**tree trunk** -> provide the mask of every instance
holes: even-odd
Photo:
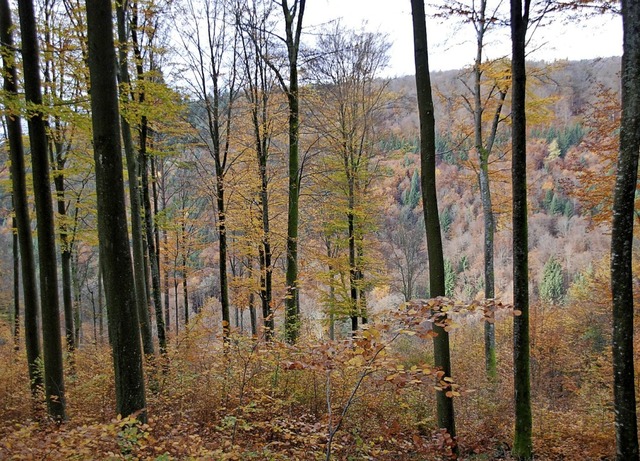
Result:
[[[230,314],[228,288],[227,261],[227,247],[226,220],[224,196],[224,173],[222,168],[217,167],[216,179],[217,201],[217,221],[219,241],[219,254],[220,259],[219,263],[222,317],[223,331],[223,335],[226,339],[229,336],[231,323]]]
[[[52,127],[47,117],[43,119],[48,137],[50,159],[53,172],[53,179],[55,190],[55,199],[58,213],[60,217],[58,225],[59,229],[62,277],[63,307],[65,326],[65,335],[67,351],[72,354],[76,346],[75,342],[71,270],[71,263],[73,240],[67,221],[67,209],[65,195],[65,183],[64,172],[67,152],[58,136],[62,130],[60,116],[53,116],[54,122]],[[44,31],[44,72],[45,96],[49,91],[53,92],[55,88],[55,65],[52,58],[53,52],[53,45],[51,39],[51,8],[46,5],[43,12],[45,22]],[[70,354],[70,362],[73,363],[73,358]]]
[[[270,234],[269,204],[267,166],[268,154],[268,142],[266,138],[266,133],[262,132],[261,127],[263,124],[258,123],[257,114],[257,109],[254,112],[254,127],[256,138],[256,142],[261,185],[260,194],[260,209],[262,224],[262,242],[259,252],[260,276],[260,294],[265,332],[265,337],[266,341],[270,341],[274,331],[274,321],[271,304],[272,298],[272,254]],[[266,124],[266,101],[263,101],[263,120]]]
[[[358,287],[358,304],[359,314],[363,325],[367,324],[368,322],[367,302],[364,284],[364,274],[362,269],[363,267],[364,249],[363,238],[361,234],[356,244],[357,250],[356,275],[356,279]]]
[[[56,200],[58,213],[61,217],[60,229],[61,247],[61,259],[63,298],[63,306],[65,321],[65,332],[67,351],[72,352],[76,347],[74,334],[73,313],[73,305],[71,271],[72,245],[68,227],[64,221],[67,213],[65,197],[64,176],[63,170],[65,161],[61,146],[57,143],[53,142],[53,147],[56,151],[54,161],[55,165],[54,182],[56,194]]]
[[[178,280],[176,276],[174,279],[175,307],[174,306],[175,313],[175,327],[176,339],[179,333],[179,311],[180,313],[178,298]]]
[[[164,267],[163,274],[163,284],[164,292],[165,308],[166,312],[169,312],[170,306],[170,292],[169,269],[169,255],[167,250],[168,248],[168,237],[166,229],[162,229],[162,236],[165,249],[163,256]],[[177,335],[179,326],[178,318],[176,314],[176,322],[175,329]],[[178,308],[178,304],[176,302],[175,309],[177,313]],[[164,192],[163,195],[163,209],[165,208],[164,199]],[[169,329],[169,324],[167,324],[167,329]]]
[[[149,176],[149,170],[150,156],[147,151],[148,131],[148,121],[146,116],[142,115],[140,119],[139,134],[139,148],[140,173],[142,180],[142,203],[144,215],[144,228],[146,239],[146,253],[150,267],[151,282],[151,289],[154,305],[160,353],[165,355],[167,350],[165,322],[163,318],[162,298],[160,286],[160,274],[156,234],[153,219],[155,215],[151,206]],[[143,59],[138,39],[138,18],[137,5],[134,4],[133,9],[134,13],[131,19],[131,35],[136,68],[137,80],[139,85],[138,92],[138,103],[142,105],[145,101]]]
[[[89,293],[91,298],[92,313],[93,329],[93,343],[96,347],[98,343],[98,337],[97,320],[98,312],[96,308],[96,302],[93,289],[89,289]]]
[[[21,122],[14,104],[17,104],[17,72],[14,66],[15,54],[12,33],[13,27],[8,0],[0,0],[0,42],[7,48],[3,50],[4,88],[7,98],[14,99],[11,104],[5,103],[5,118],[8,134],[11,165],[12,193],[14,204],[17,238],[19,243],[23,295],[24,301],[24,327],[25,343],[31,391],[34,396],[43,383],[38,365],[41,355],[41,350],[37,319],[39,309],[37,280],[30,219],[26,185],[24,151],[23,147]]]
[[[103,300],[103,275],[101,259],[99,256],[97,281],[98,285],[98,311],[99,327],[100,343],[102,344],[104,337],[104,323]]]
[[[348,207],[347,211],[348,231],[349,272],[351,319],[351,325],[352,333],[357,331],[358,327],[358,299],[357,278],[356,255],[355,222],[355,213],[354,209],[355,205],[354,176],[356,172],[353,169],[347,152],[344,152],[344,161],[348,185]]]
[[[126,158],[129,188],[131,228],[133,252],[134,276],[137,306],[144,352],[145,356],[154,356],[153,336],[149,312],[143,241],[141,210],[141,196],[138,178],[140,173],[138,163],[133,144],[130,124],[125,117],[121,116],[121,123],[122,137]],[[125,88],[130,85],[130,79],[128,67],[128,52],[127,48],[128,38],[126,30],[127,23],[124,2],[116,2],[116,10],[119,45],[119,76]],[[126,89],[121,92],[120,97],[123,102],[130,100]]]
[[[532,423],[530,383],[529,297],[528,288],[528,234],[527,211],[526,142],[526,116],[525,107],[526,85],[525,46],[529,14],[530,0],[524,0],[524,12],[522,0],[511,0],[512,77],[512,173],[513,207],[513,272],[514,308],[515,312],[513,341],[514,349],[514,379],[515,429],[512,455],[519,459],[532,459]]]
[[[613,360],[614,382],[614,406],[616,437],[616,460],[621,461],[633,461],[639,459],[639,450],[637,428],[634,361],[634,308],[632,263],[633,255],[633,231],[637,180],[638,158],[640,147],[640,3],[636,1],[622,0],[623,33],[623,51],[621,75],[622,87],[622,116],[620,130],[620,147],[616,183],[614,195],[611,252],[611,279],[613,298]]]
[[[158,261],[156,254],[155,241],[153,227],[152,211],[150,199],[148,174],[148,155],[146,152],[146,137],[141,134],[140,155],[142,170],[142,181],[143,201],[144,209],[147,256],[150,265],[152,292],[159,345],[161,354],[166,354],[167,349],[165,323],[163,312]]]
[[[428,251],[430,290],[431,297],[445,296],[445,272],[440,225],[438,215],[436,187],[435,125],[428,58],[427,33],[423,0],[411,0],[413,25],[417,93],[420,122],[421,173],[422,194]],[[451,377],[449,337],[443,327],[434,324],[433,329],[437,335],[434,339],[434,352],[435,366],[444,373],[443,379]],[[446,430],[451,437],[456,437],[453,400],[441,390],[436,392],[438,426]]]
[[[294,0],[292,9],[289,8],[287,0],[283,0],[282,5],[285,21],[289,71],[289,81],[288,88],[284,88],[287,94],[289,109],[289,163],[288,174],[289,178],[286,259],[285,329],[285,339],[290,343],[295,343],[299,337],[300,331],[299,289],[298,270],[298,234],[300,183],[299,148],[299,98],[298,75],[298,56],[302,26],[306,0]],[[294,19],[297,23],[294,28]]]
[[[87,18],[89,53],[89,66],[91,82],[91,101],[94,151],[96,166],[96,186],[98,210],[98,226],[101,264],[103,268],[108,312],[109,330],[113,351],[117,413],[123,416],[135,415],[140,421],[146,421],[146,408],[141,343],[135,287],[127,226],[118,107],[118,94],[116,82],[116,59],[113,39],[111,2],[107,0],[95,0],[87,3]]]
[[[183,278],[182,282],[183,288],[183,302],[184,316],[184,320],[185,330],[188,325],[189,321],[189,309],[188,288],[188,284],[186,276],[186,269],[183,273]]]
[[[27,102],[33,106],[28,119],[29,133],[32,157],[32,169],[37,222],[42,316],[43,352],[45,375],[45,391],[49,414],[56,420],[66,420],[62,347],[61,343],[57,264],[54,220],[46,134],[43,116],[40,108],[42,104],[38,42],[34,9],[32,0],[18,0],[22,39],[22,50],[24,73],[24,89]]]
[[[13,273],[13,287],[14,301],[13,324],[13,328],[14,350],[19,351],[20,319],[20,268],[19,245],[17,227],[17,222],[15,216],[15,204],[14,206],[14,216],[12,219],[12,239]],[[12,198],[12,203],[16,203],[15,202]]]
[[[74,250],[71,265],[71,280],[73,291],[73,313],[74,319],[73,323],[74,329],[74,343],[76,347],[79,347],[80,343],[82,320],[81,309],[82,303],[80,282],[78,272],[78,252]]]
[[[167,319],[166,324],[167,330],[170,330],[170,292],[169,269],[168,236],[166,228],[162,229],[161,234],[164,247],[164,251],[161,251],[159,240],[160,238],[160,231],[157,223],[155,227],[159,267],[160,265],[160,258],[161,252],[163,257],[163,282],[165,309]],[[160,178],[160,194],[162,210],[166,210],[167,204],[165,179],[164,168],[164,164],[161,160],[160,167],[160,171],[156,171],[155,164],[155,160],[153,160],[154,170],[153,178]],[[157,179],[153,181],[154,187],[154,216],[156,219],[159,213],[158,206],[158,194]],[[179,328],[178,316],[176,314],[176,321],[175,330],[177,335]],[[178,306],[176,303],[175,310],[178,313]]]
[[[482,74],[482,66],[484,43],[484,35],[489,24],[486,20],[486,12],[487,0],[481,0],[478,13],[478,19],[473,23],[476,28],[477,52],[474,67],[474,85],[473,89],[474,103],[474,127],[475,147],[478,158],[478,179],[483,210],[484,232],[484,267],[485,299],[491,299],[495,298],[494,263],[494,244],[495,222],[493,211],[489,177],[489,155],[492,147],[485,147],[483,136],[483,115],[484,111],[481,86]],[[493,321],[485,320],[484,325],[485,360],[485,369],[488,377],[493,380],[496,376],[495,327]],[[500,109],[497,113],[498,118],[502,105],[500,103]],[[496,118],[496,128],[498,119]]]

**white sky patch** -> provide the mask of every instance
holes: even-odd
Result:
[[[409,0],[307,0],[304,24],[308,33],[318,32],[323,23],[340,18],[344,25],[357,29],[363,26],[368,30],[386,33],[392,43],[390,65],[387,76],[399,76],[413,74],[414,70],[411,8]],[[618,56],[622,54],[622,25],[620,17],[607,15],[570,23],[553,18],[553,22],[537,29],[531,42],[529,59],[551,61],[562,59],[577,60],[599,57]],[[430,67],[435,71],[461,68],[472,64],[475,57],[475,37],[471,24],[461,24],[458,19],[444,20],[427,17]],[[485,57],[492,58],[510,55],[509,31],[506,26],[487,35]]]

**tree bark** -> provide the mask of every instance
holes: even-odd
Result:
[[[300,180],[299,151],[299,98],[298,75],[298,57],[302,27],[302,22],[304,15],[306,0],[294,0],[291,9],[287,0],[281,2],[285,21],[286,42],[289,70],[289,80],[288,87],[285,86],[289,108],[289,169],[287,235],[286,270],[285,323],[285,339],[290,343],[295,343],[299,337],[300,329],[299,286],[298,273],[298,234],[299,212]]]
[[[40,284],[42,316],[43,352],[45,375],[45,391],[49,414],[56,420],[66,419],[62,349],[60,327],[60,314],[58,292],[58,281],[54,217],[53,210],[47,141],[43,115],[41,111],[42,101],[38,42],[34,9],[32,0],[18,0],[22,41],[22,50],[24,74],[24,88],[26,100],[29,106],[28,126],[32,158],[32,167],[37,223],[40,276]]]
[[[420,123],[421,175],[422,194],[428,251],[430,292],[431,297],[445,296],[445,272],[441,233],[437,204],[436,183],[435,126],[429,69],[426,21],[423,0],[411,0],[412,10],[417,92]],[[437,335],[434,339],[434,352],[435,366],[444,373],[443,379],[451,376],[449,336],[442,326],[434,324],[433,330]],[[439,390],[436,394],[438,426],[446,430],[451,437],[456,436],[453,402],[452,398],[446,396],[445,391]]]
[[[139,149],[139,153],[141,162],[142,191],[143,195],[144,217],[147,254],[148,261],[150,265],[151,288],[154,306],[157,331],[160,353],[164,355],[167,351],[167,346],[165,322],[163,315],[162,299],[160,281],[160,274],[157,257],[153,227],[152,210],[150,198],[149,187],[148,155],[146,152],[146,135],[141,134],[140,138],[141,142]]]
[[[72,352],[76,348],[74,331],[72,285],[71,275],[72,239],[70,238],[68,226],[65,221],[67,210],[65,196],[64,175],[63,171],[66,160],[62,147],[59,143],[52,141],[51,148],[55,151],[55,155],[53,159],[54,169],[54,183],[56,194],[57,211],[61,218],[60,226],[61,251],[62,286],[63,296],[63,308],[65,320],[65,332],[67,351]]]
[[[181,270],[182,274],[183,300],[184,317],[184,321],[185,329],[187,328],[189,321],[189,308],[188,291],[187,268],[187,259],[186,236],[186,224],[185,222],[186,216],[184,216],[181,224],[182,256],[182,266]],[[177,304],[177,298],[176,301]]]
[[[39,308],[38,292],[31,226],[26,186],[25,164],[20,117],[15,113],[15,108],[6,103],[7,109],[5,116],[9,141],[11,167],[12,189],[14,204],[17,235],[19,243],[24,303],[24,330],[28,369],[31,386],[31,391],[34,396],[43,383],[38,364],[41,354],[41,348],[37,320]],[[13,26],[11,18],[11,13],[8,0],[0,0],[0,42],[6,47],[3,51],[4,87],[8,97],[17,100],[17,72],[14,65],[15,59],[15,53],[12,34]]]
[[[622,114],[620,130],[620,147],[618,159],[618,167],[614,195],[611,249],[611,283],[613,298],[613,360],[614,382],[614,406],[616,437],[616,460],[621,461],[633,461],[639,459],[639,450],[637,428],[634,361],[634,308],[632,263],[633,257],[633,233],[637,179],[638,159],[640,148],[640,2],[631,0],[622,0],[623,33],[623,51],[621,75],[622,91]]]
[[[128,236],[121,151],[117,85],[116,80],[116,59],[113,39],[111,2],[107,0],[94,0],[87,2],[87,16],[94,153],[96,166],[96,186],[98,209],[98,227],[100,246],[100,255],[106,294],[110,335],[113,352],[117,412],[124,417],[134,414],[140,421],[146,421],[146,408],[141,343],[134,277]]]
[[[20,325],[20,267],[19,245],[17,229],[17,222],[15,216],[15,204],[14,206],[14,216],[12,219],[12,250],[13,272],[13,287],[14,301],[13,324],[13,330],[14,350],[19,351]],[[12,198],[12,203],[16,202]]]
[[[528,283],[528,235],[527,202],[526,149],[526,114],[525,109],[526,85],[525,48],[530,6],[530,0],[511,0],[512,79],[512,165],[513,213],[513,262],[514,320],[513,346],[514,354],[514,379],[515,429],[512,455],[519,459],[532,459],[532,424],[530,378],[529,300]]]

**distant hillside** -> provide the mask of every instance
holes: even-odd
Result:
[[[539,286],[542,282],[544,265],[553,259],[561,262],[565,291],[608,252],[607,227],[599,225],[598,213],[606,212],[607,203],[584,203],[582,191],[585,173],[602,175],[603,152],[594,151],[589,135],[593,114],[601,104],[604,89],[615,95],[619,94],[620,57],[581,61],[535,62],[529,64],[530,75],[529,160],[530,268],[533,298],[537,299]],[[468,69],[432,73],[432,80],[438,137],[438,195],[445,252],[455,285],[454,294],[461,299],[470,299],[482,293],[482,214],[472,150],[472,122],[461,95],[468,94]],[[413,177],[419,170],[418,135],[415,82],[411,75],[391,80],[388,87],[399,96],[388,123],[384,148],[387,152],[385,165],[393,172],[383,187],[389,199],[389,209],[396,208],[390,215],[400,218],[410,196],[415,196]],[[501,296],[509,300],[511,291],[510,170],[509,97],[508,96],[491,164],[494,207],[498,222],[495,257],[496,279]],[[418,293],[426,291],[426,271],[419,281]],[[610,179],[606,174],[601,181],[605,190]],[[414,209],[414,215],[420,215],[420,207]]]

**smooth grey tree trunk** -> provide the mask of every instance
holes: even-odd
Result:
[[[19,245],[17,229],[17,222],[15,216],[15,205],[14,207],[14,216],[12,219],[12,251],[13,273],[13,290],[14,300],[13,323],[13,330],[14,350],[19,351],[20,327],[20,266]],[[12,204],[14,201],[12,198]]]
[[[299,287],[298,272],[298,234],[299,212],[300,181],[299,146],[299,103],[298,58],[304,13],[307,0],[294,0],[290,8],[287,0],[283,0],[281,4],[285,21],[285,32],[289,72],[288,85],[281,79],[281,84],[286,93],[289,107],[288,132],[289,137],[288,196],[287,240],[286,251],[286,284],[285,307],[285,339],[290,343],[295,343],[300,335]]]
[[[445,296],[445,274],[441,232],[437,206],[436,177],[435,122],[429,70],[426,20],[423,0],[411,0],[416,73],[416,82],[420,123],[421,175],[422,194],[428,251],[430,292],[431,297]],[[435,366],[444,373],[443,379],[451,376],[449,336],[443,327],[434,323],[433,330],[437,335],[434,339],[434,356]],[[436,395],[438,427],[446,430],[451,437],[456,437],[453,401],[452,397],[447,397],[443,390],[438,390]]]
[[[526,36],[529,19],[530,0],[511,0],[512,79],[512,136],[513,244],[513,280],[514,302],[514,330],[513,335],[514,373],[515,428],[512,455],[518,459],[532,459],[532,423],[530,373],[529,299],[528,284],[528,229],[527,206],[526,143],[526,73],[525,56]]]
[[[100,245],[100,254],[108,311],[109,331],[113,352],[117,413],[124,417],[134,414],[140,421],[146,421],[146,407],[141,343],[134,278],[127,225],[119,120],[116,59],[113,37],[112,9],[110,0],[92,0],[87,2],[87,17],[94,154],[96,166],[96,186],[98,210],[98,229]]]
[[[622,116],[620,130],[620,147],[614,199],[611,250],[611,283],[613,298],[613,361],[614,383],[614,406],[616,441],[616,461],[637,461],[639,457],[635,386],[634,347],[634,303],[632,262],[633,258],[633,234],[635,215],[635,201],[637,186],[638,157],[640,149],[640,3],[636,0],[622,0],[623,35],[623,52],[621,73],[622,85]]]
[[[22,42],[22,49],[24,76],[24,90],[27,103],[31,106],[28,119],[29,135],[32,158],[32,169],[37,222],[39,264],[40,272],[40,291],[42,315],[43,355],[45,377],[44,381],[48,412],[56,420],[66,419],[62,348],[60,326],[60,317],[55,232],[47,140],[43,115],[41,111],[42,101],[38,41],[34,8],[32,0],[18,0]]]
[[[21,123],[20,118],[15,111],[15,105],[5,104],[6,111],[5,118],[8,132],[11,167],[12,189],[14,204],[17,234],[19,243],[24,303],[24,325],[25,345],[31,389],[34,396],[43,383],[38,365],[41,355],[41,347],[37,319],[39,310],[38,289],[36,275],[36,271],[26,186],[25,165]],[[0,0],[0,39],[2,44],[6,46],[2,53],[4,73],[4,89],[8,97],[14,98],[17,105],[17,73],[14,65],[15,53],[12,34],[13,26],[11,18],[11,13],[8,0]]]

